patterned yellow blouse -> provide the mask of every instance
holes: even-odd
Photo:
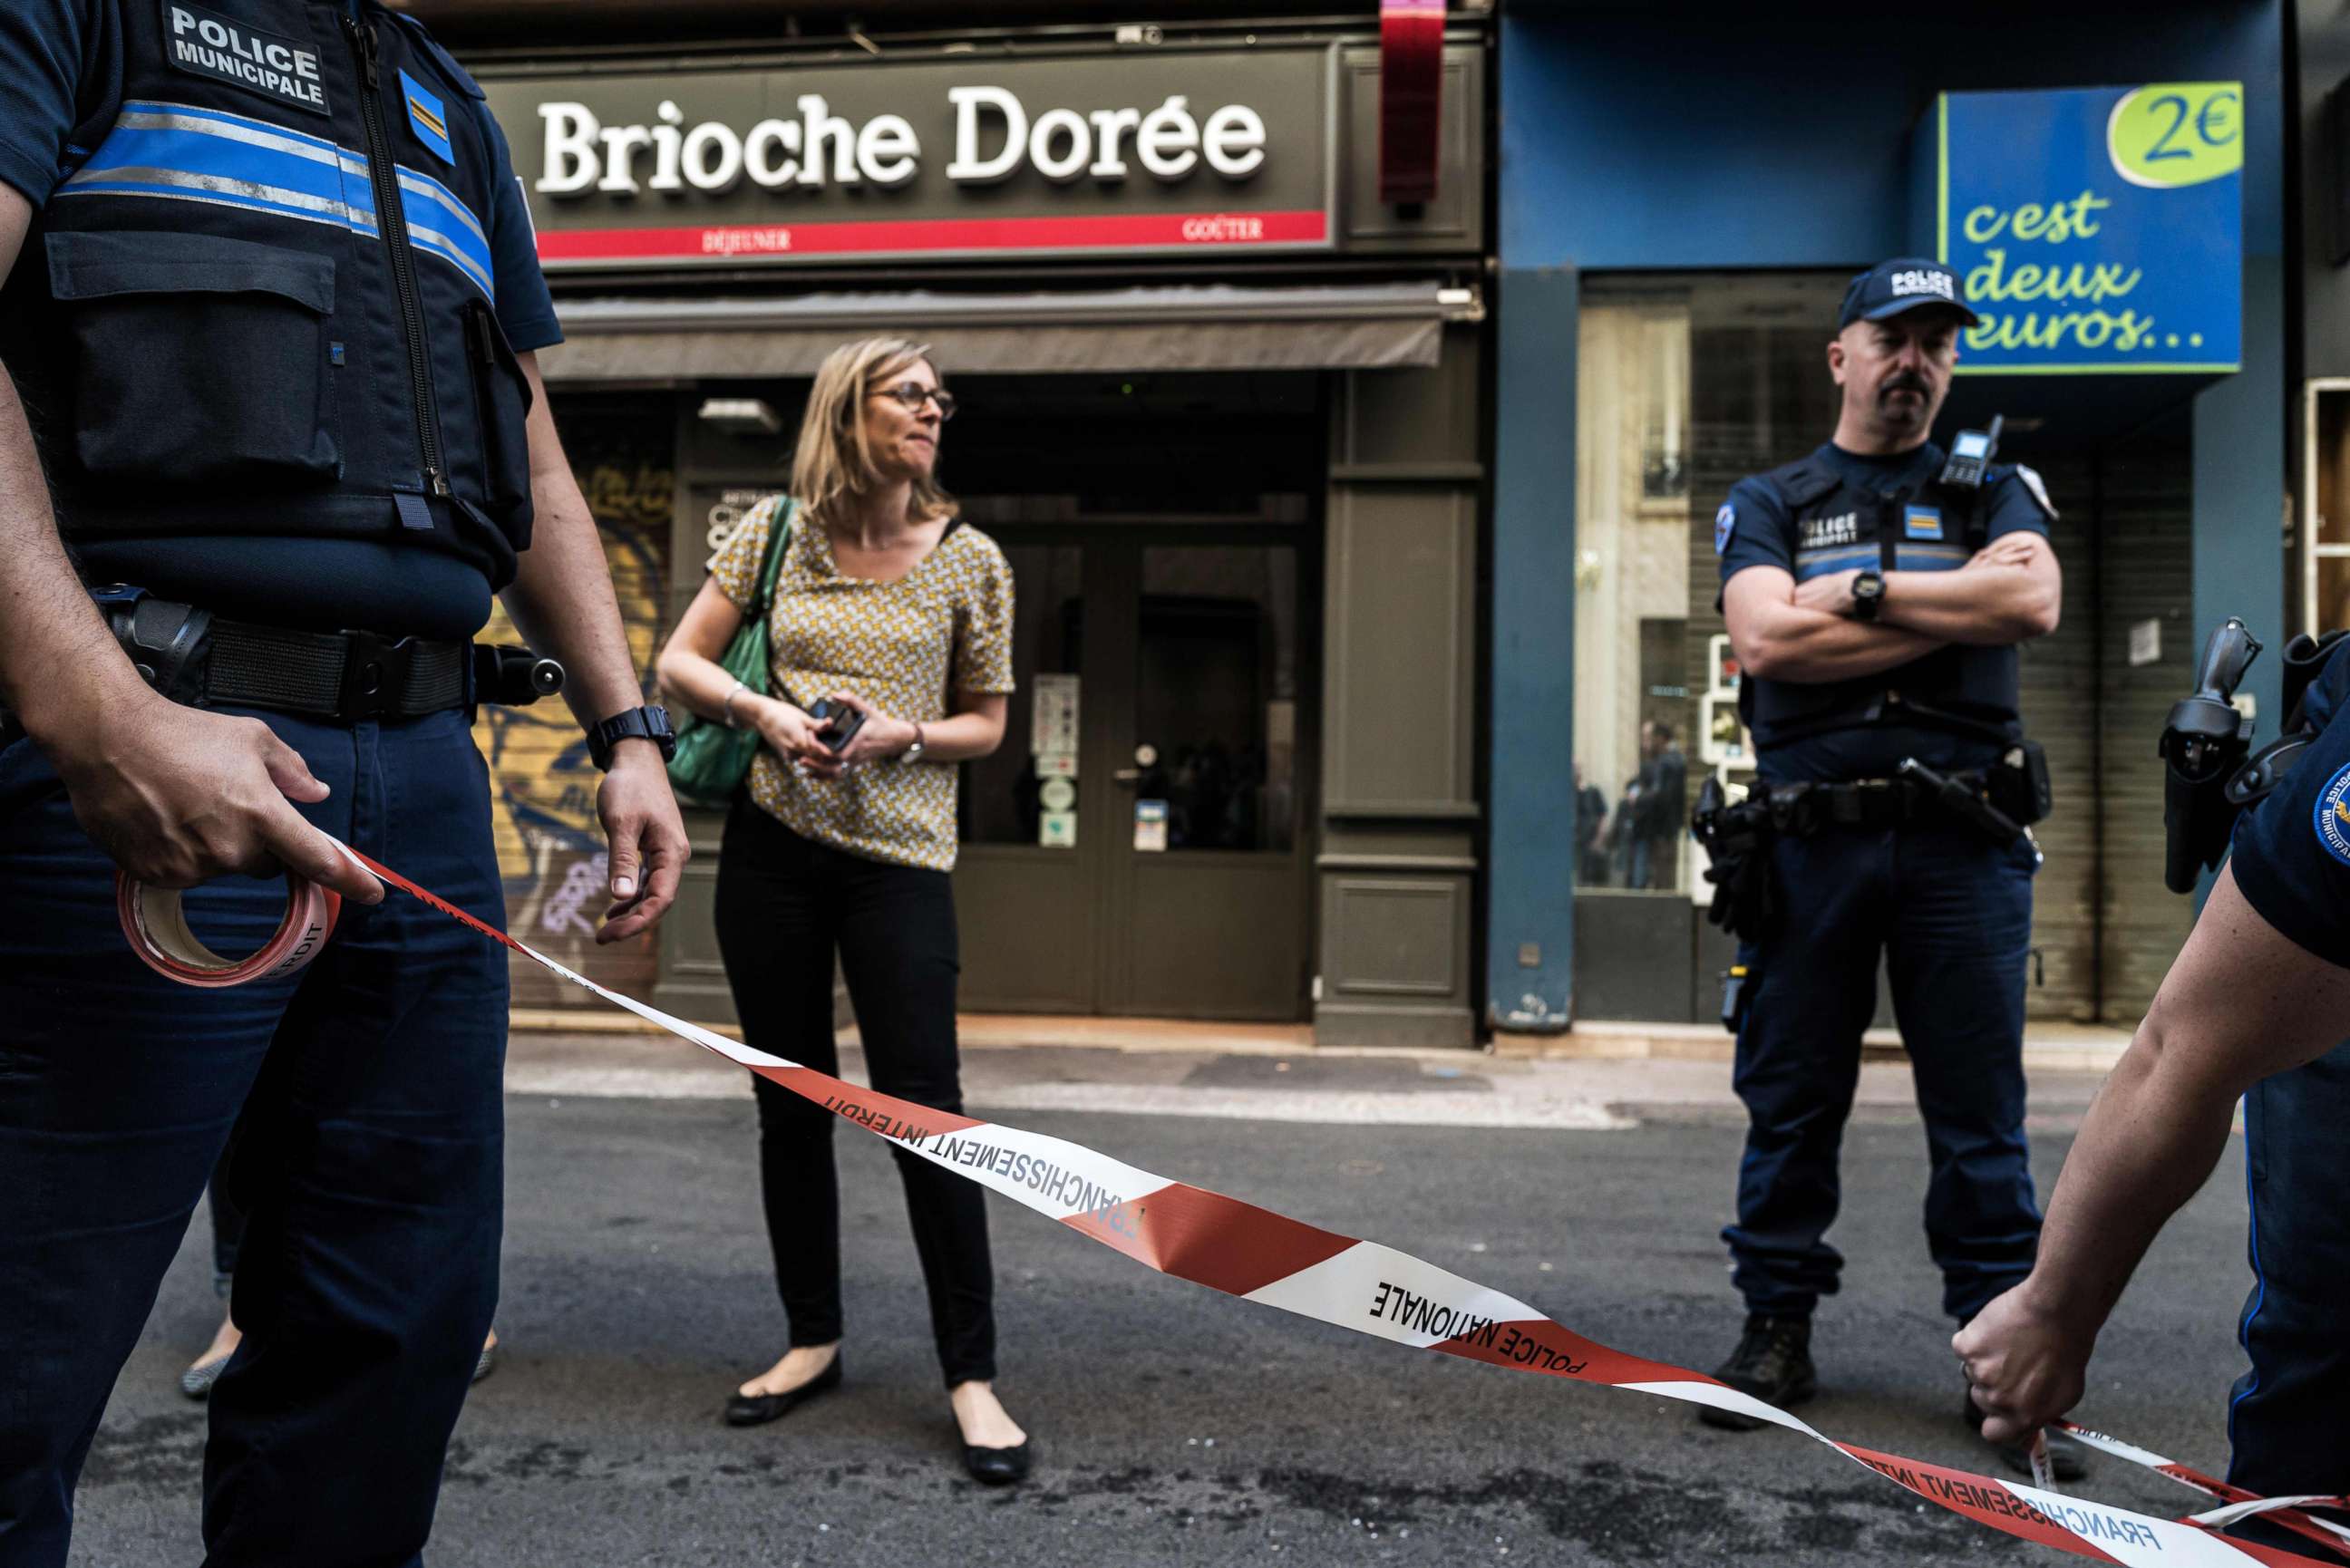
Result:
[[[1014,583],[1009,563],[994,541],[968,524],[955,525],[908,575],[889,584],[848,577],[837,571],[826,531],[801,513],[792,524],[770,619],[772,690],[775,696],[805,706],[837,690],[850,691],[892,717],[927,725],[949,718],[950,690],[1007,695],[1014,690],[1011,647]],[[748,784],[754,802],[800,835],[868,859],[951,871],[957,857],[957,764],[922,760],[875,762],[831,781],[800,775],[763,745],[752,767]],[[784,498],[763,501],[736,529],[711,562],[711,573],[726,598],[746,613],[755,601],[767,538]]]

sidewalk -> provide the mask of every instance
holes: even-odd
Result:
[[[1193,1116],[1295,1123],[1610,1131],[1658,1121],[1714,1123],[1743,1119],[1730,1082],[1729,1037],[1718,1029],[1590,1024],[1563,1036],[1505,1036],[1499,1052],[1447,1049],[1315,1050],[1305,1027],[986,1015],[962,1020],[966,1105],[976,1114],[1030,1111]],[[553,1030],[524,1027],[519,1020],[508,1054],[508,1093],[548,1096],[715,1099],[748,1097],[750,1078],[738,1068],[681,1041],[643,1029]],[[2026,1047],[2034,1128],[2062,1131],[2074,1125],[2126,1037],[2116,1030],[2033,1030]],[[1896,1037],[1870,1038],[1856,1098],[1856,1120],[1914,1120],[1914,1088]],[[843,1075],[867,1083],[854,1029],[841,1034]]]

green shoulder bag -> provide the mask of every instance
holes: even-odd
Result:
[[[708,809],[725,809],[743,784],[762,741],[756,729],[735,728],[687,712],[678,726],[676,748],[667,769],[673,791],[681,803]],[[768,510],[768,532],[754,610],[748,614],[718,662],[752,694],[767,695],[770,690],[770,619],[776,583],[798,504],[787,497]]]

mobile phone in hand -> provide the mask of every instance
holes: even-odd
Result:
[[[816,738],[830,751],[836,754],[844,750],[864,724],[867,716],[862,711],[844,704],[837,710],[826,701],[820,701],[809,707],[808,713],[821,724]]]

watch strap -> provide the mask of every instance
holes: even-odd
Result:
[[[655,742],[666,761],[675,754],[675,735],[663,707],[645,704],[606,718],[588,729],[587,738],[592,762],[600,770],[608,769],[615,745],[626,739],[644,739]]]

